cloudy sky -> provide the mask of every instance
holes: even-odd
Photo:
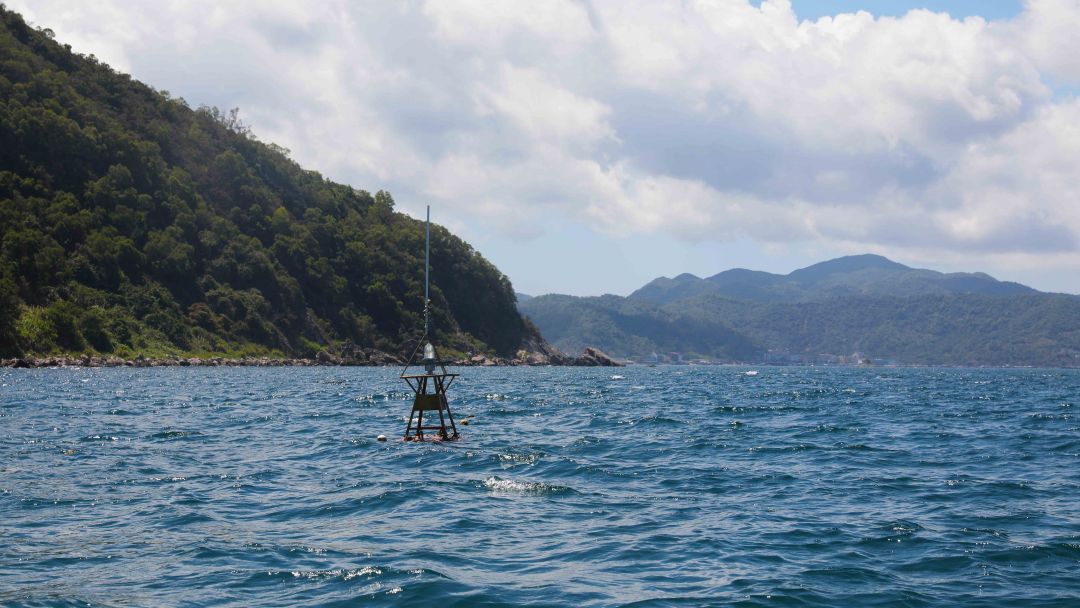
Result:
[[[419,217],[429,203],[435,219],[470,241],[525,293],[626,294],[656,276],[692,272],[704,277],[734,266],[784,272],[838,255],[875,252],[910,265],[946,270],[979,270],[1049,291],[1080,291],[1080,0],[975,1],[823,0],[600,1],[587,0],[356,2],[170,2],[5,0],[9,6],[75,48],[195,105],[237,108],[259,138],[286,146],[300,164],[358,188],[392,191],[399,209]]]

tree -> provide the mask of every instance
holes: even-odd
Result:
[[[10,270],[3,268],[0,272],[0,355],[9,356],[19,353],[17,341],[18,335],[16,328],[16,324],[21,313],[21,306],[16,285],[10,275]]]

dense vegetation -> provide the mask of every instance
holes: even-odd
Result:
[[[207,108],[191,109],[186,102],[138,82],[53,40],[49,30],[36,30],[0,4],[0,354],[72,352],[161,355],[180,352],[230,355],[272,353],[308,355],[346,342],[400,352],[422,327],[423,224],[396,212],[390,193],[374,194],[331,182],[291,161],[285,149],[258,141],[233,113]],[[432,297],[439,340],[452,349],[510,354],[539,335],[517,312],[511,282],[468,245],[439,226],[432,227]]]
[[[1015,283],[998,282],[985,275],[950,275],[911,269],[875,256],[858,256],[819,264],[782,277],[748,271],[727,271],[739,275],[739,297],[717,294],[716,286],[702,287],[709,279],[659,279],[627,298],[609,296],[586,298],[552,295],[536,297],[519,305],[555,345],[566,350],[593,343],[614,356],[643,359],[652,353],[679,352],[689,357],[733,361],[763,361],[770,357],[792,361],[829,360],[819,355],[862,356],[911,364],[1080,366],[1080,297],[1040,293]]]

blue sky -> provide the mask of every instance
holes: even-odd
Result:
[[[643,0],[423,1],[384,3],[263,1],[155,3],[8,0],[8,6],[56,33],[59,39],[195,106],[237,107],[258,137],[287,147],[300,164],[358,188],[392,191],[399,209],[418,218],[429,203],[434,219],[469,241],[526,293],[626,294],[657,276],[689,272],[705,277],[735,266],[783,273],[843,254],[878,253],[909,265],[948,271],[981,271],[1046,290],[1080,293],[1080,185],[1073,160],[1080,157],[1080,0],[873,2],[810,0]]]
[[[938,12],[946,12],[955,17],[981,16],[986,19],[1011,19],[1020,13],[1023,7],[1022,2],[1011,0],[943,0],[916,2],[900,0],[879,0],[873,1],[847,0],[793,0],[792,5],[800,18],[811,19],[843,13],[864,10],[879,16],[901,16],[916,8],[923,8]]]

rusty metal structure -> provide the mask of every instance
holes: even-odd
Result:
[[[431,340],[430,305],[430,207],[428,205],[425,235],[424,333],[406,364],[400,375],[414,392],[414,399],[404,437],[404,441],[426,440],[425,431],[432,431],[436,440],[455,440],[460,437],[445,393],[459,374],[448,372],[443,361],[439,359],[434,345]],[[438,426],[431,420],[425,425],[425,413],[432,417],[431,411],[438,415]],[[408,373],[414,364],[422,365],[424,373]]]

